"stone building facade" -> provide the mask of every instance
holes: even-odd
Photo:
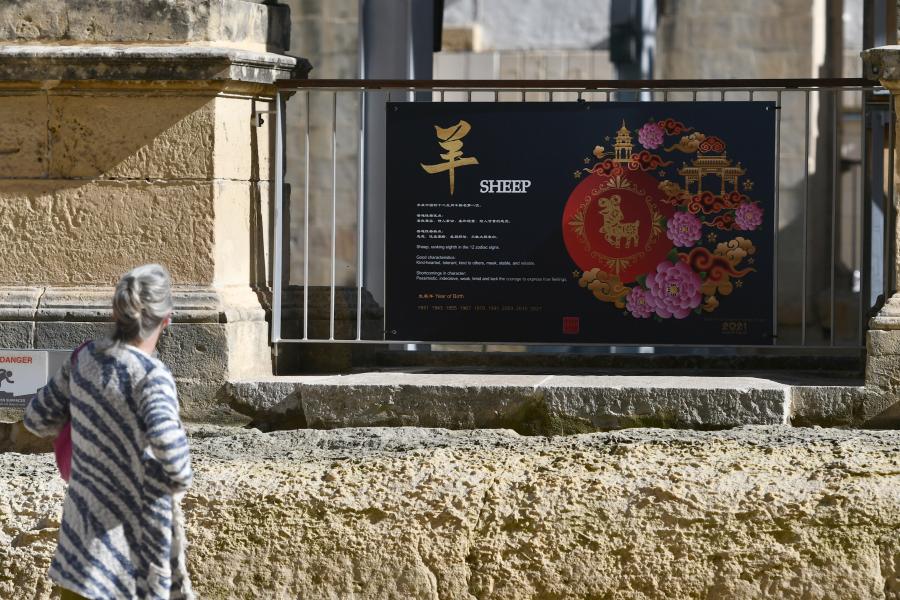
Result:
[[[8,265],[0,275],[0,346],[19,348],[70,348],[107,332],[113,286],[122,273],[143,262],[166,263],[176,283],[173,334],[161,342],[162,357],[173,367],[187,417],[210,419],[223,416],[214,398],[225,379],[271,373],[265,306],[270,278],[269,261],[273,120],[258,128],[253,113],[272,111],[275,79],[304,76],[310,65],[287,55],[290,16],[287,6],[238,0],[180,0],[164,3],[73,0],[27,0],[0,5],[0,113],[8,116],[0,124],[0,227]]]

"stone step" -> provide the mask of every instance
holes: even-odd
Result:
[[[509,428],[525,434],[565,434],[646,426],[711,429],[748,425],[851,425],[865,389],[852,382],[822,386],[808,380],[788,381],[781,379],[752,376],[574,375],[390,372],[369,372],[340,376],[290,376],[234,381],[226,387],[225,395],[232,408],[254,419],[259,427],[276,429],[299,427],[326,429],[345,427],[392,426],[442,427],[450,429]]]

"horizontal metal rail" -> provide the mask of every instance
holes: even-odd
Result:
[[[687,91],[715,89],[738,90],[759,90],[764,89],[779,90],[825,89],[840,88],[874,88],[880,85],[877,81],[861,78],[801,78],[797,79],[715,79],[625,80],[485,80],[481,79],[463,80],[311,79],[286,79],[275,82],[281,91],[296,89],[344,90],[350,89],[381,90],[395,89],[410,90],[519,90],[523,89],[565,91],[590,90],[647,90],[682,89]]]

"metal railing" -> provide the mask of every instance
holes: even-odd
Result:
[[[864,79],[762,79],[754,80],[661,80],[651,81],[487,80],[296,80],[279,82],[276,116],[272,327],[272,343],[429,344],[434,340],[385,340],[378,296],[384,285],[384,205],[372,205],[373,144],[384,142],[373,118],[387,101],[433,102],[456,101],[518,102],[541,101],[552,102],[638,100],[775,101],[777,106],[775,179],[776,249],[773,296],[776,344],[764,348],[859,351],[864,345],[865,324],[872,310],[895,289],[894,242],[894,191],[890,165],[894,165],[894,105],[892,97],[875,83]],[[347,205],[348,186],[338,193],[351,164],[355,172],[355,206],[339,208],[339,195]],[[338,230],[343,217],[356,221],[355,236]],[[311,273],[311,257],[325,255],[325,267]],[[356,149],[341,156],[340,144],[355,138]],[[344,271],[355,272],[354,278],[338,276],[339,261]],[[352,251],[338,245],[339,236],[345,243],[354,238]],[[799,250],[799,267],[786,271]],[[289,234],[291,258],[287,260],[285,234]],[[285,176],[292,180],[289,204]],[[313,212],[329,218],[311,222]],[[330,159],[330,169],[316,168]],[[347,99],[350,110],[339,109]],[[818,197],[823,189],[830,198]],[[302,219],[295,211],[302,206]]]

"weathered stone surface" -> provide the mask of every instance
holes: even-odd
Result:
[[[895,45],[893,46],[885,46],[864,50],[861,54],[865,67],[863,71],[864,75],[872,79],[877,79],[886,84],[893,82],[895,87],[900,80],[900,46]]]
[[[554,376],[541,384],[551,421],[557,421],[563,433],[637,426],[695,427],[727,427],[739,424],[785,424],[790,397],[788,386],[764,379],[748,377],[627,376]]]
[[[792,386],[791,395],[791,411],[790,418],[791,424],[799,426],[817,425],[822,426],[841,426],[862,425],[867,420],[863,409],[867,399],[867,392],[865,387],[859,386],[804,386]]]
[[[153,0],[137,2],[122,2],[118,0],[8,0],[0,6],[0,40],[20,41],[143,42],[163,43],[170,42],[229,42],[249,48],[287,50],[290,30],[290,12],[288,6],[235,0]]]
[[[48,114],[47,98],[42,94],[14,95],[0,96],[0,115],[6,115],[0,122],[0,178],[15,177],[46,177],[48,170],[48,138],[47,134]]]
[[[239,413],[267,423],[277,424],[277,429],[294,428],[303,428],[307,426],[300,399],[298,381],[309,380],[313,378],[274,377],[229,382],[222,394],[229,402],[229,406]]]
[[[867,333],[867,352],[879,356],[896,356],[900,355],[900,331],[894,330],[888,330],[870,329]]]
[[[224,391],[234,409],[277,426],[278,421],[287,411],[297,411],[298,402],[307,426],[317,428],[369,426],[409,426],[444,427],[454,429],[503,427],[530,434],[560,434],[651,425],[671,427],[726,427],[747,424],[786,424],[790,409],[790,386],[759,378],[721,377],[572,376],[374,372],[332,377],[271,378],[263,380],[233,381]]]
[[[30,321],[0,321],[0,348],[28,348],[32,343],[34,335],[34,323]]]
[[[0,232],[7,232],[4,248],[6,260],[18,268],[0,272],[0,283],[21,285],[54,283],[68,285],[87,283],[114,284],[120,275],[141,262],[161,262],[167,265],[175,281],[195,284],[212,283],[213,273],[214,183],[194,183],[94,181],[90,182],[73,180],[29,181],[6,181],[0,191]]]
[[[250,51],[236,48],[203,46],[142,46],[50,45],[0,45],[0,81],[72,81],[85,80],[130,81],[136,80],[155,81],[235,81],[270,84],[279,79],[306,76],[311,67],[307,61],[275,53]]]
[[[442,598],[453,599],[560,598],[847,599],[887,599],[900,597],[900,543],[895,533],[900,524],[899,433],[757,427],[721,432],[643,430],[556,438],[524,438],[507,431],[450,432],[442,430],[404,429],[230,433],[222,428],[198,428],[192,441],[196,482],[184,501],[188,525],[190,571],[200,598]],[[44,599],[51,597],[45,574],[55,544],[64,489],[50,455],[0,455],[0,528],[0,597]]]
[[[51,108],[50,132],[52,161],[50,177],[63,178],[185,179],[211,178],[213,174],[213,136],[216,120],[213,96],[130,94],[124,93],[117,95],[50,95],[44,102],[49,101]]]

